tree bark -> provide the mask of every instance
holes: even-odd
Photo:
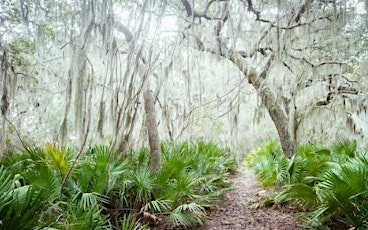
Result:
[[[8,89],[8,82],[7,84],[8,75],[7,77],[8,71],[8,65],[7,54],[4,47],[3,49],[0,43],[1,67],[0,72],[0,76],[2,79],[2,91],[0,105],[0,109],[2,120],[2,131],[0,137],[0,144],[4,147],[0,147],[0,157],[2,157],[2,152],[5,152],[6,146],[7,133],[6,128],[6,117],[8,113],[9,106]]]
[[[259,94],[262,99],[262,101],[270,116],[274,123],[277,130],[282,148],[286,156],[291,157],[296,151],[296,144],[289,131],[289,127],[288,116],[284,112],[280,106],[278,106],[278,103],[269,88],[261,89]],[[249,80],[254,87],[258,90],[257,88],[258,83],[254,83],[257,77],[251,74],[249,77]]]
[[[161,159],[160,144],[157,125],[156,116],[154,105],[154,99],[151,90],[148,89],[143,93],[145,110],[146,120],[145,122],[148,134],[150,150],[151,162],[151,168],[154,174],[161,170]]]

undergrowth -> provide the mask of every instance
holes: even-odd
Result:
[[[366,151],[358,151],[356,141],[348,140],[341,140],[328,148],[311,145],[302,145],[298,146],[298,150],[292,158],[287,158],[283,153],[280,146],[274,142],[271,142],[262,146],[247,157],[246,161],[255,171],[263,185],[268,186],[274,186],[278,192],[266,199],[275,203],[291,203],[298,206],[301,211],[298,215],[301,225],[308,228],[317,229],[335,229],[339,228],[368,229],[368,155]]]
[[[205,213],[229,188],[229,174],[236,169],[236,161],[233,155],[212,143],[196,142],[175,143],[163,143],[161,146],[163,162],[161,171],[154,175],[150,169],[149,149],[145,148],[125,154],[118,154],[110,150],[108,146],[91,146],[76,162],[75,157],[75,151],[71,148],[53,146],[49,144],[42,148],[29,148],[19,153],[9,153],[0,160],[0,229],[121,229],[125,230],[134,229],[149,229],[149,227],[158,225],[166,229],[178,227],[189,227],[203,224],[206,217]],[[62,184],[74,160],[76,163],[62,189]]]

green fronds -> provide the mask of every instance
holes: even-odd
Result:
[[[141,225],[136,218],[132,217],[134,216],[130,214],[126,215],[124,215],[122,219],[121,219],[119,223],[121,227],[118,229],[125,230],[146,230],[147,228]]]
[[[1,202],[0,217],[1,223],[0,227],[3,229],[33,229],[37,227],[42,227],[47,226],[55,220],[55,216],[49,215],[46,213],[48,212],[47,205],[48,204],[47,195],[44,190],[38,189],[29,185],[25,185],[18,188],[11,189],[10,191],[6,192],[4,201],[6,203]]]
[[[26,183],[31,184],[35,187],[36,187],[43,190],[48,195],[50,199],[56,199],[60,194],[60,186],[62,179],[59,175],[55,174],[50,168],[44,167],[40,167],[36,169],[38,170],[31,170],[27,171],[23,174]]]
[[[103,215],[101,209],[95,206],[85,210],[80,204],[76,203],[77,204],[68,204],[66,210],[68,215],[64,217],[63,221],[58,223],[57,227],[61,229],[76,230],[87,230],[92,229],[96,230],[101,229],[112,229],[109,225],[107,216]]]
[[[163,166],[161,172],[152,175],[149,165],[149,151],[145,148],[118,157],[108,146],[92,146],[75,162],[75,166],[65,183],[64,191],[60,191],[62,182],[73,161],[72,150],[68,148],[61,148],[48,144],[43,148],[29,148],[20,154],[11,154],[4,158],[0,159],[4,166],[0,168],[0,211],[1,229],[38,229],[44,227],[59,229],[145,229],[147,224],[152,225],[162,224],[166,226],[177,227],[188,227],[204,223],[206,217],[204,212],[229,189],[229,178],[230,172],[234,171],[237,164],[234,156],[227,151],[218,147],[214,144],[201,142],[197,143],[184,142],[180,144],[162,144],[163,154]]]
[[[162,213],[167,211],[170,210],[170,209],[172,205],[172,201],[171,200],[167,200],[158,199],[150,201],[143,206],[140,211],[141,213],[143,212],[158,213]]]
[[[11,200],[11,196],[10,194],[13,188],[13,184],[12,182],[11,175],[7,173],[7,171],[2,165],[0,168],[0,210],[3,210],[10,201]]]
[[[273,185],[280,184],[288,179],[288,172],[289,164],[288,160],[282,151],[281,147],[275,142],[271,142],[262,146],[253,153],[247,157],[246,161],[254,170],[264,186],[269,186]]]
[[[92,193],[83,193],[77,194],[79,195],[72,200],[77,201],[77,204],[78,202],[81,209],[86,210],[99,206],[100,202],[103,203],[109,203],[108,199],[102,195],[98,193],[94,192],[90,192]]]
[[[334,216],[341,221],[349,225],[360,227],[367,226],[368,214],[368,155],[364,153],[364,154],[359,153],[353,158],[341,166],[340,170],[329,171],[324,175],[323,180],[318,186],[321,191],[320,198],[323,204],[328,207],[322,214],[326,216]]]
[[[357,145],[356,141],[344,140],[335,143],[330,149],[318,147],[311,145],[300,145],[296,154],[291,159],[286,159],[287,163],[287,167],[285,171],[280,170],[285,158],[277,156],[273,143],[264,146],[251,155],[247,160],[254,169],[264,185],[276,184],[283,185],[282,191],[272,198],[274,202],[290,202],[296,204],[304,211],[299,216],[303,226],[322,229],[335,224],[331,221],[342,223],[347,227],[352,226],[363,229],[368,227],[368,153],[357,152]],[[286,181],[282,178],[288,178]]]
[[[346,159],[346,157],[354,157],[356,153],[357,149],[357,144],[356,140],[343,139],[336,142],[332,145],[331,150],[341,159]]]
[[[225,188],[230,183],[228,182],[229,172],[234,170],[236,166],[236,160],[231,154],[213,144],[200,142],[198,144],[187,142],[175,145],[163,144],[161,148],[163,152],[163,169],[156,175],[155,180],[160,187],[160,191],[155,189],[154,197],[161,197],[172,200],[176,204],[184,200],[186,201],[195,200],[203,205],[207,205],[212,201],[217,199],[225,192]]]
[[[46,155],[48,159],[47,163],[50,165],[48,166],[58,171],[62,174],[64,175],[67,173],[69,166],[67,160],[67,152],[66,148],[59,148],[54,146],[49,143],[48,142],[45,146],[45,155]]]
[[[287,201],[292,202],[297,204],[301,207],[305,209],[309,209],[316,206],[318,203],[318,197],[315,188],[311,186],[309,186],[303,183],[298,183],[296,184],[292,184],[286,187],[283,191],[279,193],[273,198],[276,203],[286,202]]]
[[[182,204],[172,211],[168,217],[168,222],[170,226],[182,226],[187,228],[198,224],[203,226],[205,217],[204,209],[199,205],[195,203],[190,203],[188,204]]]
[[[131,177],[132,185],[131,192],[136,194],[135,195],[134,202],[136,204],[141,204],[151,199],[151,195],[153,191],[154,186],[154,182],[153,177],[151,171],[147,168],[141,168],[134,171],[134,172]]]
[[[300,175],[294,175],[294,177],[301,179],[307,176],[310,177],[319,178],[328,168],[327,162],[330,160],[331,156],[331,151],[328,149],[307,144],[308,145],[300,145],[298,146],[298,150],[295,156],[295,158],[299,158],[302,163],[298,166],[303,168],[299,169]],[[310,181],[311,184],[314,181]]]

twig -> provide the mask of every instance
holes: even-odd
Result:
[[[20,133],[19,132],[13,123],[5,116],[2,117],[12,126],[12,127],[15,131],[24,149],[27,149],[28,147],[21,137]]]

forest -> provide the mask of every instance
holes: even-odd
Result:
[[[2,0],[0,4],[0,109],[0,230],[27,229],[118,229],[125,230],[162,229],[368,229],[368,129],[368,85],[363,79],[368,76],[368,0],[74,0]]]

